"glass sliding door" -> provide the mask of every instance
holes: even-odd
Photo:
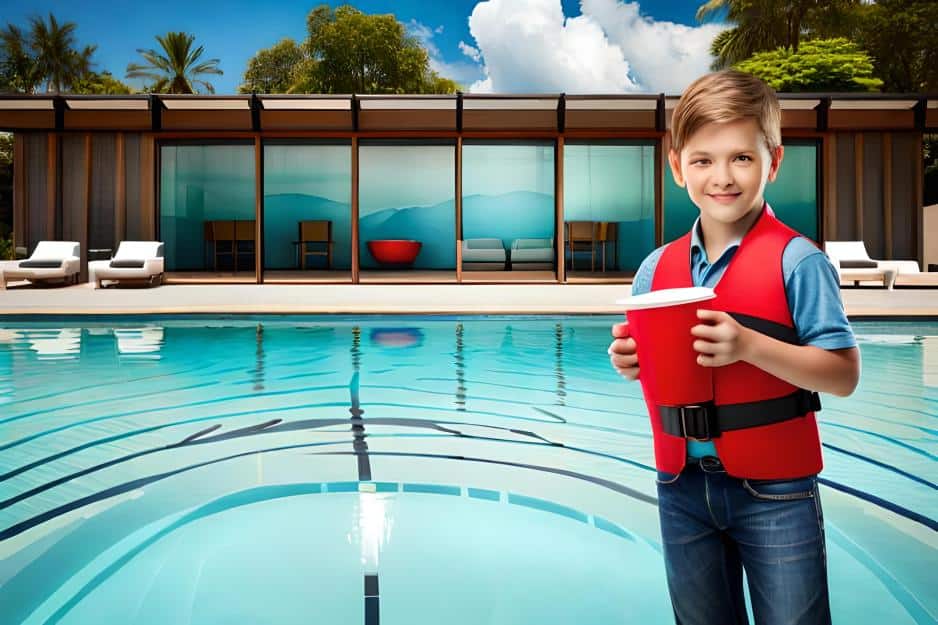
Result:
[[[165,265],[168,279],[213,279],[247,281],[253,282],[256,278],[256,220],[254,144],[226,143],[220,144],[163,144],[160,150],[160,204],[159,237],[164,243]]]
[[[564,145],[564,207],[566,268],[568,280],[584,273],[626,276],[635,273],[643,258],[655,248],[654,143],[630,141],[579,142],[571,141]]]
[[[464,271],[491,270],[512,272],[505,277],[556,279],[555,219],[555,149],[553,141],[506,141],[466,140],[463,145],[463,165],[462,254]],[[504,260],[499,262],[497,256],[504,253]]]
[[[456,264],[455,240],[455,144],[450,141],[375,141],[361,141],[359,148],[359,248],[362,279],[382,279],[390,273],[401,276],[396,272],[422,270],[413,274],[416,279],[454,281]]]
[[[264,281],[351,280],[351,142],[284,143],[271,141],[264,144]]]

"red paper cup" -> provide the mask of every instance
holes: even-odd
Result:
[[[658,290],[617,301],[624,306],[627,313],[629,333],[636,340],[640,377],[643,388],[660,405],[677,406],[698,404],[713,400],[712,369],[697,364],[697,354],[692,345],[696,339],[691,333],[691,328],[699,323],[696,312],[700,308],[706,308],[706,301],[716,297],[712,289],[703,287]]]

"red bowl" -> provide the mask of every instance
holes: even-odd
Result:
[[[368,249],[374,259],[380,263],[385,264],[397,264],[401,265],[413,263],[420,251],[422,244],[420,241],[410,240],[369,240],[367,244]]]

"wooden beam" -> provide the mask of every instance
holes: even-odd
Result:
[[[264,230],[263,226],[264,216],[263,163],[263,150],[261,138],[259,132],[255,137],[254,147],[255,155],[255,223],[256,227],[255,240],[255,282],[260,285],[263,281],[263,238]]]
[[[141,228],[141,239],[146,240],[156,240],[156,225],[158,207],[156,202],[158,190],[156,181],[157,177],[156,167],[158,162],[156,151],[158,147],[153,134],[142,134],[140,144],[140,200],[138,208],[140,212]]]
[[[884,234],[884,253],[886,259],[892,259],[893,255],[892,188],[892,133],[883,133],[882,148],[883,178],[883,212]]]
[[[28,168],[26,144],[26,135],[17,132],[14,136],[13,181],[13,219],[14,247],[19,246],[29,248],[30,243],[29,234],[29,212],[27,187],[28,181],[27,172]]]
[[[125,140],[125,134],[121,132],[116,134],[115,153],[115,214],[114,235],[115,243],[119,245],[121,241],[127,238],[126,222],[127,224],[126,181]]]
[[[914,152],[909,159],[913,164],[914,174],[913,188],[914,214],[913,223],[914,239],[916,246],[916,257],[924,272],[927,268],[924,264],[924,188],[923,136],[921,133],[916,133],[913,148]]]
[[[864,145],[863,134],[857,131],[854,136],[854,154],[855,164],[854,171],[855,175],[854,196],[855,222],[855,232],[856,240],[864,241],[863,226],[863,185]]]
[[[564,159],[564,137],[560,135],[557,139],[557,144],[555,152],[555,250],[557,281],[562,283],[566,280],[565,267],[564,240]]]
[[[352,283],[355,284],[359,283],[359,268],[360,264],[359,260],[359,143],[357,137],[352,137],[351,142],[351,214],[352,227],[351,229],[352,239],[351,243],[352,247],[351,262],[352,276]]]
[[[456,263],[457,283],[462,283],[462,257],[461,253],[463,236],[462,223],[462,169],[463,141],[461,136],[456,137],[455,156],[455,218],[456,222],[455,226],[456,238]]]
[[[88,277],[88,247],[90,223],[90,212],[93,172],[93,162],[92,137],[91,133],[84,133],[84,165],[83,188],[81,207],[79,240],[80,246],[80,269],[79,282],[86,282]]]
[[[654,193],[655,199],[654,217],[655,247],[663,246],[664,226],[663,203],[664,178],[667,174],[669,166],[668,163],[668,154],[671,144],[671,138],[670,133],[666,133],[655,144],[655,189]]]
[[[837,135],[833,133],[826,133],[824,137],[824,169],[825,205],[824,209],[825,223],[824,240],[838,240],[837,227],[837,213],[838,209],[837,196]]]
[[[46,178],[46,205],[45,209],[46,219],[46,226],[44,234],[40,238],[51,240],[56,239],[56,218],[58,203],[58,188],[57,181],[58,159],[57,157],[58,135],[52,131],[47,134],[47,155]]]

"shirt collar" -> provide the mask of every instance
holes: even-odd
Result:
[[[698,216],[693,225],[691,232],[691,249],[692,253],[696,250],[699,252],[705,252],[704,247],[702,233],[700,227],[700,217]],[[729,250],[739,246],[743,238],[737,238],[732,240],[723,251],[720,256],[724,254]],[[769,216],[774,216],[774,212],[764,199],[762,207]]]

